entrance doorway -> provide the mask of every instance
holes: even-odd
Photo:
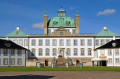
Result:
[[[100,61],[100,66],[107,66],[107,61]]]
[[[81,62],[77,59],[76,61],[76,65]]]
[[[48,66],[48,60],[45,60],[45,66]]]

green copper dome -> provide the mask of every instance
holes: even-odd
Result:
[[[66,12],[63,8],[62,10],[62,6],[61,8],[58,12],[58,17],[55,17],[51,18],[48,22],[48,27],[56,27],[54,28],[63,27],[75,27],[75,20],[69,17],[66,17],[65,14]]]
[[[75,20],[69,17],[64,17],[66,16],[62,17],[55,17],[51,18],[48,22],[48,27],[57,27],[55,28],[60,27],[75,27]]]

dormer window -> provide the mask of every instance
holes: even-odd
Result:
[[[54,21],[53,24],[55,24],[55,25],[59,23],[56,21]]]
[[[67,27],[70,23],[69,21],[66,21],[66,22]]]

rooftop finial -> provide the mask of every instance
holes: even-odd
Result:
[[[62,3],[61,5],[61,10],[62,8]]]
[[[47,16],[47,13],[46,10],[44,16]]]
[[[78,10],[76,13],[76,16],[79,16]]]

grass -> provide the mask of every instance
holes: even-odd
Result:
[[[0,68],[0,72],[5,72],[16,71],[14,72],[23,71],[120,71],[120,68],[118,67],[85,67],[81,68],[75,67],[64,68],[66,67],[58,68],[53,68],[47,67],[43,68],[31,67],[3,67],[5,68]]]

